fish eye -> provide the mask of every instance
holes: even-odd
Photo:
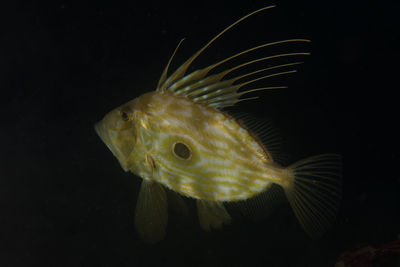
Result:
[[[121,111],[120,114],[123,120],[125,121],[129,120],[129,117],[127,112],[123,111]]]
[[[181,159],[187,160],[190,159],[191,155],[191,151],[189,147],[185,144],[181,142],[176,142],[175,144],[174,142],[173,149],[174,155]]]

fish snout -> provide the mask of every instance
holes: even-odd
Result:
[[[106,136],[104,127],[104,123],[101,121],[96,123],[95,123],[94,127],[95,131],[100,138],[105,144],[106,142]]]
[[[106,127],[106,125],[103,120],[94,125],[95,130],[98,135],[103,142],[112,153],[118,160],[121,166],[124,170],[124,171],[128,171],[128,167],[127,167],[125,158],[126,158],[122,150],[121,152],[120,146],[118,145],[120,142],[115,143],[117,140],[114,135],[116,133]],[[128,146],[122,146],[122,148],[126,147]],[[111,137],[114,136],[114,138]]]

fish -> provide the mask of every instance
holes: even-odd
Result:
[[[251,200],[257,197],[259,203],[267,205],[274,201],[274,196],[282,189],[303,229],[312,238],[319,238],[331,227],[335,220],[341,198],[342,164],[341,155],[330,153],[313,156],[285,166],[276,160],[273,150],[275,143],[273,138],[266,142],[261,141],[260,135],[270,135],[270,128],[260,126],[258,132],[251,130],[244,120],[237,118],[226,111],[226,108],[234,106],[240,102],[251,100],[258,97],[243,98],[243,95],[259,91],[286,88],[285,86],[253,87],[256,82],[297,72],[293,69],[284,70],[302,64],[291,59],[301,56],[308,56],[308,52],[286,52],[249,60],[216,73],[211,72],[225,63],[263,49],[290,43],[306,43],[311,41],[304,39],[291,39],[267,43],[242,51],[208,66],[188,73],[189,68],[197,57],[227,31],[244,20],[256,14],[276,7],[272,5],[254,11],[237,20],[218,34],[169,75],[169,67],[183,40],[179,42],[162,73],[155,90],[143,94],[125,103],[106,114],[102,120],[95,124],[95,131],[116,158],[125,172],[129,171],[142,178],[136,206],[134,223],[140,237],[147,243],[157,243],[165,238],[168,219],[168,205],[174,203],[185,209],[184,198],[194,199],[197,207],[197,214],[201,227],[207,231],[218,229],[231,222],[231,216],[226,207],[227,204],[243,203],[248,210],[253,209]],[[227,78],[228,74],[259,63],[265,64],[264,68]],[[274,64],[269,62],[278,58],[286,61]],[[239,90],[248,85],[252,85],[250,89]]]

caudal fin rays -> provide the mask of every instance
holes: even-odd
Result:
[[[323,154],[300,161],[288,167],[289,173],[294,178],[294,182],[288,186],[284,186],[285,192],[296,216],[303,228],[309,236],[315,239],[319,238],[335,221],[341,198],[341,178],[342,174],[341,165],[341,157],[336,154]]]

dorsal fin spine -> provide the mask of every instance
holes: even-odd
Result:
[[[181,39],[174,51],[169,60],[161,76],[157,86],[157,91],[162,91],[166,89],[162,87],[162,85],[166,79],[168,74],[168,70],[171,63],[177,51],[184,40],[186,38],[182,38],[184,39]]]
[[[255,11],[241,18],[226,28],[218,34],[187,60],[175,71],[167,78],[168,69],[175,54],[183,40],[178,45],[170,59],[160,79],[158,86],[157,91],[166,92],[177,96],[186,97],[194,101],[221,108],[233,105],[238,102],[256,98],[252,97],[243,99],[238,99],[242,96],[251,92],[270,89],[287,88],[284,86],[274,86],[255,88],[239,92],[238,90],[247,85],[269,78],[296,72],[296,70],[290,70],[277,72],[273,73],[271,70],[293,66],[303,62],[281,63],[275,63],[275,65],[249,72],[224,80],[224,77],[230,73],[250,65],[261,62],[288,57],[310,55],[306,52],[283,53],[250,60],[215,74],[209,75],[210,71],[223,64],[233,59],[265,47],[281,44],[304,42],[309,42],[309,40],[303,39],[290,39],[262,44],[242,51],[209,66],[192,72],[186,75],[185,73],[194,60],[208,47],[217,39],[227,31],[245,19],[259,12],[275,7],[276,6],[269,6]],[[270,71],[270,73],[259,77],[255,74]],[[250,78],[245,81],[235,84],[238,81],[245,78]]]
[[[228,74],[233,71],[243,67],[260,61],[264,61],[275,58],[290,56],[309,55],[309,53],[303,52],[298,53],[288,53],[270,56],[257,59],[249,61],[214,75],[204,78],[210,70],[214,65],[208,67],[194,72],[182,78],[181,80],[174,84],[172,89],[167,89],[173,91],[175,95],[187,96],[191,92],[202,87],[197,83],[201,83],[203,79],[210,79],[209,82],[213,82],[217,83],[221,80]],[[261,72],[278,68],[290,66],[303,63],[301,62],[290,63],[277,65],[252,72],[230,79],[230,84],[232,84],[237,80]],[[266,78],[288,73],[295,72],[290,70],[290,72],[278,73],[270,75],[263,77]],[[186,85],[186,87],[182,88],[181,85]],[[194,77],[197,75],[198,76],[195,80]],[[252,83],[250,81],[245,84]]]
[[[217,39],[221,36],[227,31],[247,18],[253,15],[262,11],[270,9],[275,7],[275,5],[271,5],[257,10],[251,13],[244,16],[236,21],[232,24],[227,27],[213,38],[205,45],[180,66],[171,76],[166,79],[164,83],[160,86],[160,90],[163,91],[167,89],[170,85],[180,78],[184,76],[187,70],[193,61],[208,47]]]

